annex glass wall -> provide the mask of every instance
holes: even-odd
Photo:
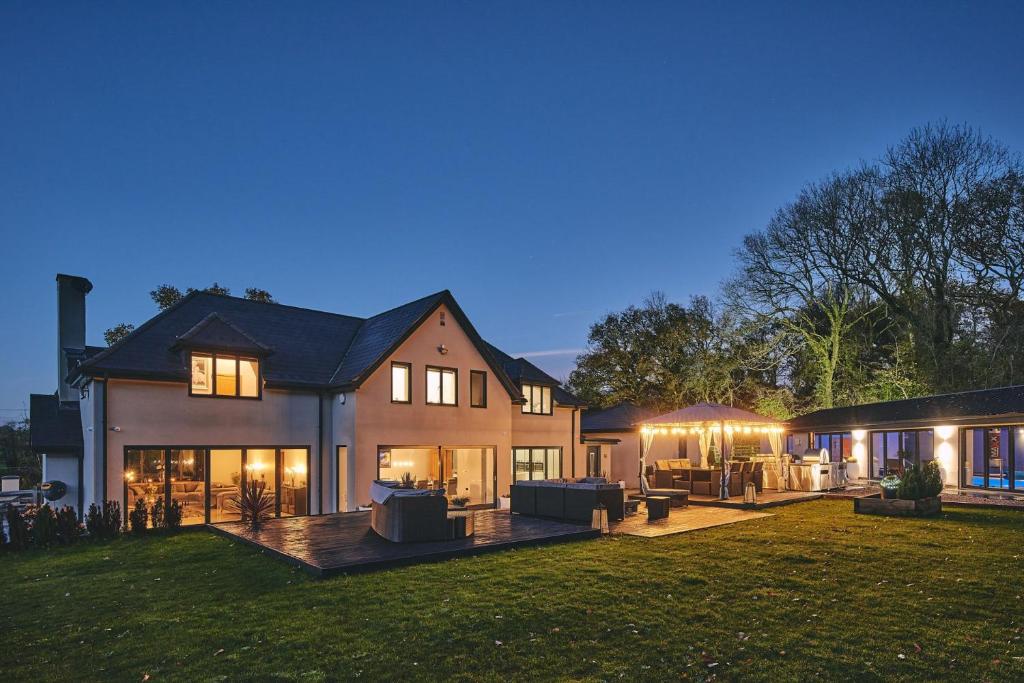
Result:
[[[961,463],[963,484],[967,487],[1003,490],[1024,490],[1024,431],[1024,427],[988,427],[964,429],[962,437],[963,454]]]
[[[828,449],[831,462],[841,462],[852,454],[852,437],[850,432],[843,432],[841,433],[829,433],[815,434],[815,449]]]
[[[934,459],[934,438],[932,429],[889,431],[871,432],[870,444],[871,470],[872,478],[880,478],[891,472],[895,472],[910,465],[922,465]]]

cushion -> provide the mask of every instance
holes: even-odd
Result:
[[[665,460],[659,460],[655,462],[655,466],[656,470],[666,471],[672,469],[669,465],[669,461]]]

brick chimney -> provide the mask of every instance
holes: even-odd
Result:
[[[85,297],[93,288],[92,283],[86,278],[58,273],[56,277],[57,284],[58,304],[58,389],[60,401],[72,401],[78,399],[77,392],[66,382],[69,369],[69,355],[75,358],[81,358],[85,352],[86,312]]]

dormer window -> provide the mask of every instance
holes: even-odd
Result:
[[[229,354],[192,352],[190,356],[191,377],[190,382],[190,396],[201,396],[261,399],[261,383],[260,363],[258,359]]]
[[[548,415],[552,415],[552,410],[551,387],[524,383],[522,386],[523,397],[525,402],[522,406],[522,413],[529,414]]]

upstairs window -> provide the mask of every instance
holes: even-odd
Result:
[[[471,370],[470,375],[471,382],[470,389],[470,406],[477,408],[486,408],[487,402],[487,373],[483,371]]]
[[[458,404],[457,397],[457,370],[453,368],[433,367],[426,367],[426,403],[433,405],[447,405],[454,406]]]
[[[551,387],[531,384],[522,384],[522,391],[525,402],[522,406],[522,413],[545,415],[552,415]]]
[[[411,364],[400,362],[392,362],[391,367],[392,382],[391,391],[391,399],[392,403],[402,403],[406,404],[411,403]]]
[[[260,360],[227,354],[213,353],[192,353],[190,357],[191,378],[190,385],[190,396],[207,396],[245,398],[261,398]]]

